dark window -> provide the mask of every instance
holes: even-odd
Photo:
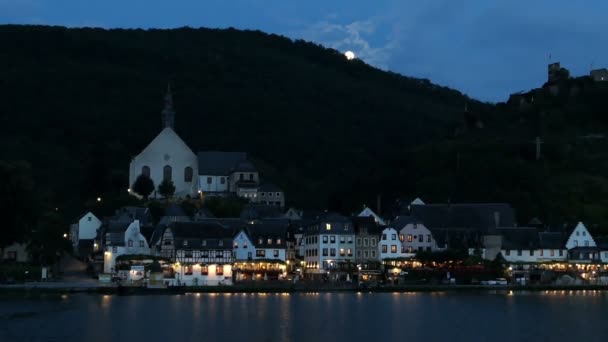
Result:
[[[383,245],[381,246],[382,250],[382,253],[387,253],[387,245]]]
[[[225,177],[221,177],[220,180],[221,184],[225,184],[226,182],[226,181]]]
[[[345,237],[344,236],[340,236],[340,243],[345,243]]]
[[[141,240],[139,242],[139,247],[144,247],[144,242],[145,241]]]
[[[522,250],[518,250],[517,253],[518,256],[522,256]]]
[[[171,166],[167,165],[163,167],[163,180],[167,180],[168,181],[172,180],[172,170]]]
[[[330,236],[330,243],[335,243],[336,239],[335,241],[335,236]]]
[[[361,246],[361,240],[362,242],[361,238],[357,238],[357,244],[355,245],[360,246]]]
[[[392,234],[391,239],[392,240],[396,240],[396,234]]]
[[[242,173],[240,173],[239,177],[240,181],[243,181],[244,179],[244,174]]]
[[[323,236],[322,238],[322,242],[325,243],[329,242],[328,241],[328,236]]]
[[[330,251],[330,256],[336,256],[336,250],[335,248],[331,248]]]
[[[207,184],[212,184],[212,177],[207,177]]]
[[[274,257],[277,258],[279,257],[279,250],[274,250],[273,253]]]
[[[429,235],[431,234],[427,235],[427,242],[429,242],[430,243],[432,239],[431,235]]]
[[[327,248],[323,248],[322,251],[322,255],[324,256],[328,256],[328,250]]]
[[[506,256],[510,256],[510,250],[506,250],[505,253]]]
[[[133,247],[133,241],[132,240],[128,240],[128,247]]]
[[[386,240],[387,236],[386,234],[382,234],[382,238],[380,239],[385,240]]]
[[[254,180],[254,174],[250,173],[252,174],[249,174],[249,180],[252,181]]]
[[[419,242],[424,242],[424,236],[423,235],[419,235]]]
[[[142,169],[141,174],[144,176],[149,178],[150,176],[150,168],[147,166],[143,166]]]
[[[184,253],[184,257],[187,258],[192,258],[193,256],[193,252],[190,250],[186,250]]]
[[[192,182],[193,176],[193,169],[190,167],[186,167],[184,170],[184,181],[187,182]]]

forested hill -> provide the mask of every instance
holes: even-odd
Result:
[[[383,211],[389,212],[396,198],[412,199],[419,196],[428,202],[512,202],[523,226],[534,216],[553,228],[583,220],[591,230],[608,232],[608,124],[606,109],[608,83],[593,82],[589,77],[567,78],[513,98],[508,104],[488,105],[474,101],[456,91],[421,80],[375,69],[358,60],[348,61],[340,52],[309,43],[254,31],[196,29],[156,30],[112,30],[30,26],[0,26],[0,161],[25,160],[31,165],[37,195],[43,197],[45,206],[59,209],[67,218],[83,210],[84,203],[100,196],[107,199],[126,194],[128,163],[160,131],[163,96],[169,81],[172,85],[176,112],[176,130],[193,150],[228,150],[249,152],[265,177],[285,189],[289,204],[307,208],[331,209],[349,213],[366,204],[375,207],[377,194],[382,196]],[[535,137],[542,139],[540,157],[536,159]]]
[[[373,202],[377,193],[397,193],[406,176],[399,173],[412,167],[395,163],[411,146],[448,136],[461,121],[466,98],[457,91],[435,85],[426,80],[405,77],[373,68],[358,60],[348,61],[342,53],[311,43],[253,31],[199,29],[147,30],[68,29],[61,27],[26,26],[0,26],[0,114],[0,160],[27,160],[33,168],[37,188],[48,195],[53,206],[81,207],[85,200],[115,192],[125,192],[128,186],[128,162],[160,131],[163,97],[169,80],[172,84],[176,113],[176,130],[193,150],[236,150],[248,152],[257,162],[266,178],[274,181],[284,188],[291,203],[306,207],[349,209]],[[484,107],[469,100],[469,107]]]

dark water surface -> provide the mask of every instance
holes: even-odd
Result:
[[[549,291],[545,292],[501,293],[384,293],[366,294],[344,293],[294,294],[196,294],[157,296],[119,296],[78,294],[41,296],[36,298],[0,299],[0,341],[283,341],[536,341],[608,341],[608,293],[597,291]]]

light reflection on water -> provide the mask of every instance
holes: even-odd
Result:
[[[199,341],[284,341],[347,340],[358,341],[381,340],[439,340],[462,341],[481,340],[504,341],[567,339],[596,341],[608,335],[608,327],[603,323],[608,307],[608,292],[592,290],[571,291],[565,290],[530,291],[524,292],[499,290],[484,292],[443,292],[421,293],[414,292],[374,293],[361,292],[353,293],[238,293],[190,293],[172,296],[128,296],[75,294],[0,302],[0,334],[2,342],[15,340],[108,341],[170,341],[174,340]],[[35,313],[18,315],[10,312]]]

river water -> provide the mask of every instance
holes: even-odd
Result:
[[[608,341],[608,293],[599,291],[549,291],[542,292],[410,293],[325,293],[301,294],[201,294],[142,296],[125,296],[84,294],[50,295],[28,298],[0,299],[0,341],[299,341],[569,341]]]

